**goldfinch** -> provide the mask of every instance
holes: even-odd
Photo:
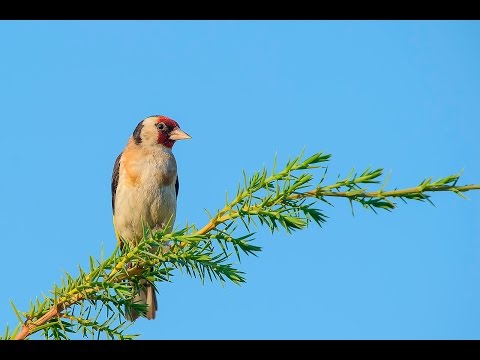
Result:
[[[129,139],[126,146],[116,159],[111,180],[112,202],[114,228],[120,247],[125,240],[134,245],[142,238],[144,224],[155,230],[162,230],[168,225],[167,231],[171,231],[175,220],[179,183],[177,171],[177,165],[172,149],[176,141],[191,138],[188,134],[181,130],[177,122],[165,116],[158,115],[145,118],[136,127]],[[157,307],[155,288],[146,280],[139,282],[142,286],[139,294],[134,297],[134,302],[148,305],[146,317],[154,320]],[[139,316],[138,312],[126,313],[127,320],[135,321]]]

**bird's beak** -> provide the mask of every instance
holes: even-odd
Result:
[[[191,139],[191,136],[186,133],[179,128],[177,127],[170,132],[169,140],[176,140]]]

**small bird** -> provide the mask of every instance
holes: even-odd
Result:
[[[126,240],[135,246],[142,237],[144,224],[148,226],[153,230],[164,230],[168,225],[167,232],[171,231],[175,220],[179,185],[176,160],[172,152],[172,148],[177,140],[190,139],[190,135],[181,130],[178,123],[167,116],[157,115],[145,118],[137,125],[125,148],[117,157],[114,165],[111,183],[113,220],[115,232],[121,247]],[[155,318],[155,313],[157,309],[155,290],[152,284],[146,280],[140,280],[141,289],[139,294],[135,296],[133,302],[148,305],[146,317],[150,320]],[[126,312],[126,318],[131,321],[135,321],[140,315],[136,312]]]

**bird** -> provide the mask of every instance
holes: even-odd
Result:
[[[126,240],[135,247],[143,236],[143,230],[145,225],[155,231],[165,230],[171,232],[176,215],[179,186],[179,180],[177,172],[177,163],[172,150],[176,141],[192,138],[182,130],[176,121],[164,115],[154,115],[145,118],[138,123],[123,150],[117,157],[114,163],[111,182],[113,223],[115,233],[121,249]],[[154,285],[145,279],[139,281],[140,287],[139,293],[134,296],[133,302],[147,305],[146,318],[150,320],[155,318],[157,303]],[[135,321],[140,315],[137,311],[131,310],[125,313],[126,320]]]

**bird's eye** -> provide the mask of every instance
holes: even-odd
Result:
[[[156,128],[162,131],[165,130],[166,127],[164,123],[158,123],[154,126],[158,127]]]

